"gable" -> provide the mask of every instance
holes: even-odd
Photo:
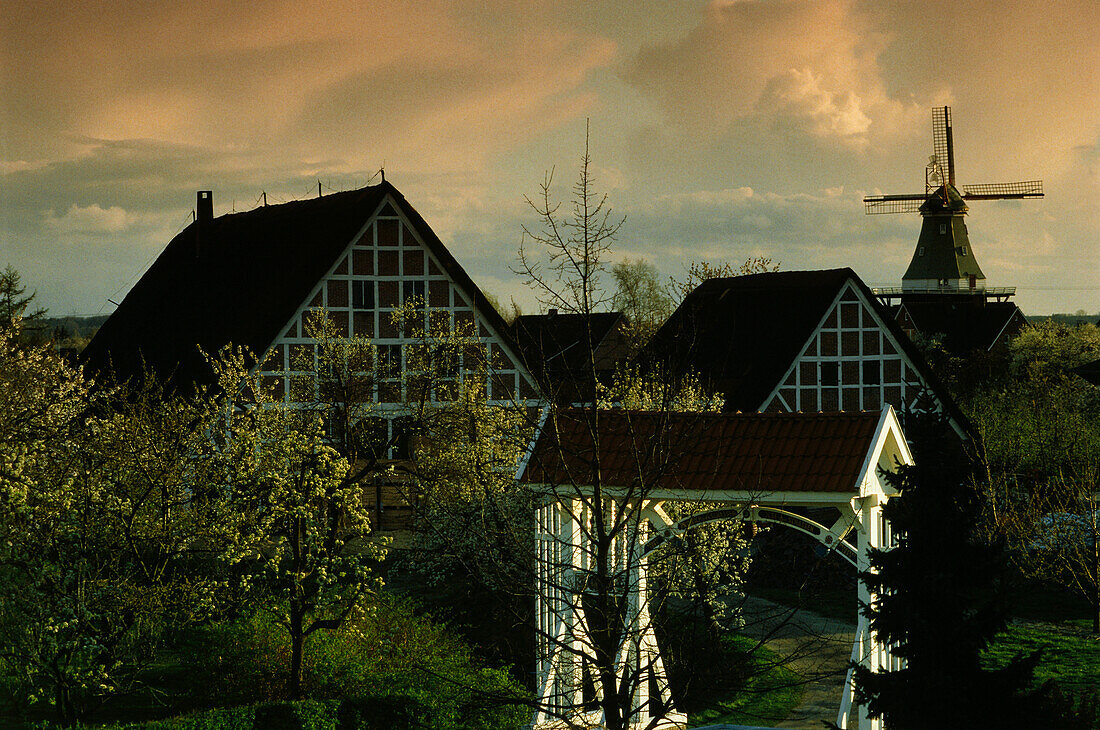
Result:
[[[793,411],[878,411],[887,403],[899,409],[912,401],[922,381],[878,316],[850,283],[845,285],[805,345],[801,354],[788,368],[781,383],[762,406],[762,410]]]
[[[849,268],[820,271],[776,272],[707,280],[693,291],[654,336],[639,357],[643,365],[658,363],[675,380],[690,374],[697,375],[704,386],[724,395],[726,411],[759,411],[835,300],[844,283],[855,275]]]
[[[853,279],[844,286],[798,356],[784,373],[781,382],[761,405],[764,412],[878,411],[888,404],[901,413],[913,408],[922,392],[931,392],[939,407],[948,413],[961,436],[965,429],[965,420],[941,388],[934,382],[911,344],[875,303],[873,297]]]
[[[92,339],[80,359],[96,375],[112,369],[122,380],[142,377],[146,367],[185,392],[197,383],[210,383],[214,379],[200,351],[216,353],[229,342],[263,353],[309,292],[392,186],[386,184],[222,216],[201,225],[195,221],[173,238]]]
[[[414,340],[393,325],[391,313],[413,298],[425,301],[423,328],[427,332],[429,312],[435,323],[442,312],[450,328],[473,333],[481,353],[466,352],[455,365],[465,370],[468,357],[492,364],[486,394],[491,401],[536,404],[537,398],[531,377],[522,366],[496,312],[464,272],[423,225],[408,214],[408,207],[389,195],[348,242],[324,276],[316,282],[268,348],[260,373],[277,394],[290,403],[296,355],[314,348],[314,341],[307,336],[306,323],[311,313],[324,309],[340,336],[370,338],[390,361],[403,366],[407,345]],[[395,377],[381,381],[375,391],[375,402],[384,410],[399,410],[408,397],[400,378]]]

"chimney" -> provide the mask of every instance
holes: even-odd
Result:
[[[195,213],[195,257],[200,260],[203,258],[206,241],[213,220],[212,191],[199,190],[197,194],[197,201]]]
[[[209,223],[213,220],[212,191],[205,190],[201,190],[197,192],[196,220],[199,224],[204,225]]]

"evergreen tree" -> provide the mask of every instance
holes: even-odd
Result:
[[[9,265],[0,274],[0,325],[7,327],[11,321],[17,318],[21,320],[23,328],[37,323],[45,314],[45,310],[37,309],[32,312],[27,311],[37,293],[25,295],[26,287],[22,285],[21,276],[17,270]]]
[[[942,414],[928,413],[909,417],[906,427],[915,452],[916,465],[902,467],[888,478],[902,493],[888,503],[884,510],[897,538],[894,548],[871,551],[870,570],[862,575],[873,596],[872,605],[861,607],[875,632],[907,663],[902,670],[875,672],[855,666],[856,693],[872,717],[882,717],[892,730],[935,727],[997,728],[1034,726],[1040,698],[1027,691],[1038,656],[1019,657],[1008,666],[997,671],[983,671],[980,654],[996,634],[1006,629],[1006,617],[1002,591],[1006,555],[1002,544],[980,540],[978,529],[983,504],[974,486],[972,460]]]
[[[20,344],[39,344],[43,339],[45,328],[43,321],[47,310],[37,308],[28,312],[37,292],[26,294],[26,289],[22,282],[20,273],[9,264],[0,273],[0,336],[18,330]]]

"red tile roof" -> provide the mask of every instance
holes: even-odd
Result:
[[[521,478],[525,483],[579,486],[592,485],[598,472],[605,486],[704,490],[828,492],[857,492],[862,469],[881,415],[875,412],[747,414],[737,413],[706,414],[567,409],[548,420]]]

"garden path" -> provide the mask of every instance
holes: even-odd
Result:
[[[776,652],[784,662],[805,680],[801,701],[783,721],[775,723],[773,718],[760,718],[759,722],[782,728],[824,728],[823,722],[835,723],[840,704],[845,676],[854,638],[855,622],[844,622],[803,609],[796,610],[762,599],[749,597],[744,605],[745,633],[753,638],[765,638],[767,647]],[[708,725],[706,730],[734,730],[747,726]]]

